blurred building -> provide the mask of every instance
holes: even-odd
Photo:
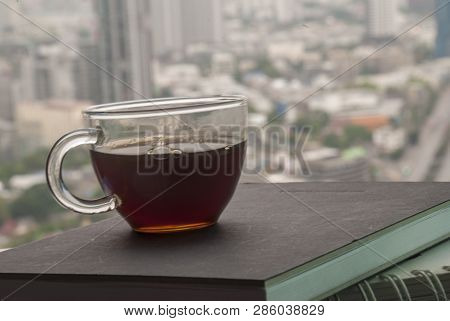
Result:
[[[89,101],[95,104],[103,103],[103,100],[101,88],[101,77],[103,72],[100,67],[94,65],[99,62],[99,48],[98,43],[87,34],[83,33],[79,35],[78,44],[79,51],[86,57],[78,56],[74,64],[74,68],[73,73],[75,85],[75,96],[76,100],[80,100]]]
[[[311,175],[308,179],[312,181],[371,181],[370,166],[365,150],[359,147],[355,147],[341,152],[339,150],[332,148],[323,148],[304,152],[304,158],[308,165],[311,173]]]
[[[299,4],[299,1],[293,0],[276,0],[278,1],[273,1],[274,7],[275,16],[276,20],[280,23],[288,23],[294,20],[296,16],[296,8],[297,10],[296,4]]]
[[[435,55],[437,58],[446,56],[450,56],[450,6],[447,1],[441,0],[436,0],[436,7],[438,8],[446,4],[445,6],[436,13],[437,28],[437,32],[435,48]]]
[[[6,61],[0,60],[0,120],[7,121],[13,121],[14,117],[14,92],[13,85],[14,83],[12,66],[9,65]]]
[[[271,20],[281,24],[285,24],[291,22],[303,14],[301,4],[305,1],[293,0],[246,0],[244,1],[237,1],[235,11],[244,19],[249,19],[259,21],[266,21]],[[318,6],[313,6],[307,11],[314,11]]]
[[[33,43],[27,45],[21,42],[6,42],[0,46],[0,54],[9,64],[10,72],[3,72],[4,68],[0,66],[2,72],[0,78],[8,77],[7,85],[13,88],[16,101],[28,101],[56,99],[88,100],[97,103],[101,102],[100,68],[95,66],[98,61],[98,45],[91,37],[79,36],[78,50],[86,57],[81,56],[58,42],[37,40]],[[1,96],[0,101],[7,99],[5,94]],[[94,64],[90,63],[85,57],[90,59]]]
[[[120,1],[96,0],[95,5],[99,20],[98,42],[99,46],[99,64],[110,73],[102,73],[101,77],[102,91],[102,101],[107,102],[151,98],[152,88],[152,53],[151,42],[152,36],[151,23],[150,0],[134,0]]]
[[[159,66],[155,69],[157,77],[156,78],[157,82],[156,83],[158,87],[163,88],[177,89],[190,86],[197,86],[200,81],[202,77],[198,66],[193,64],[173,64],[166,66]]]
[[[238,1],[238,10],[242,18],[252,20],[266,20],[272,16],[274,12],[273,7],[273,1],[269,0],[247,0],[245,1]]]
[[[269,57],[273,60],[281,59],[286,60],[293,63],[297,63],[300,62],[304,54],[304,47],[303,43],[291,41],[286,39],[282,41],[276,41],[272,42],[267,45],[267,52]]]
[[[5,35],[13,33],[18,26],[22,23],[23,18],[4,5],[2,5],[0,11],[0,34]],[[19,12],[23,12],[23,6],[21,2],[14,0],[4,0],[4,2],[10,7]]]
[[[52,101],[28,102],[22,102],[16,105],[16,125],[21,138],[20,142],[21,148],[23,153],[33,150],[40,147],[48,147],[53,145],[57,139],[69,131],[81,128],[83,127],[82,111],[88,106],[88,102],[65,100],[50,100]]]
[[[381,127],[389,125],[393,121],[399,121],[403,114],[405,104],[402,99],[396,98],[389,99],[380,99],[377,104],[371,108],[363,109],[348,110],[332,115],[331,122],[331,127],[342,127],[348,125],[354,125],[363,127],[371,131]]]
[[[171,54],[175,52],[181,52],[189,46],[197,44],[219,44],[223,39],[223,28],[222,5],[221,0],[151,0],[152,12],[153,44],[154,50],[157,55]]]
[[[13,123],[0,119],[0,162],[6,161],[10,161],[14,155],[13,153],[15,133]]]
[[[216,53],[212,56],[211,67],[211,73],[214,75],[232,75],[235,70],[235,59],[233,55],[229,53],[223,52],[219,52],[221,53]]]
[[[330,128],[335,129],[343,128],[348,125],[355,125],[364,127],[371,131],[378,128],[388,125],[393,120],[397,120],[401,117],[404,106],[404,101],[399,98],[386,98],[375,91],[362,89],[345,90],[325,92],[317,95],[311,98],[308,103],[308,109],[314,111],[322,111],[327,113],[331,116]]]
[[[385,126],[378,129],[374,131],[372,137],[374,146],[378,149],[380,153],[385,154],[391,154],[404,148],[407,141],[407,137],[405,129],[401,128],[393,128],[389,126]]]
[[[434,8],[434,6],[433,1],[413,0],[408,0],[408,5],[410,9],[416,12],[423,13],[427,13],[431,12]]]
[[[324,92],[311,97],[308,103],[309,109],[315,111],[323,111],[331,114],[335,114],[347,111],[372,109],[376,108],[379,102],[380,98],[378,93],[370,90],[358,89],[349,89],[345,90],[339,90]]]
[[[392,72],[393,70],[397,70],[403,67],[414,64],[414,54],[410,49],[400,46],[387,46],[378,54],[373,56],[365,62],[362,68],[366,74],[376,74]],[[367,57],[376,50],[376,46],[366,46],[357,48],[353,52],[353,56],[357,62]]]
[[[183,42],[184,46],[197,43],[217,43],[221,42],[223,35],[222,5],[220,0],[192,0],[188,1],[181,1],[182,24],[183,36]]]
[[[383,38],[397,35],[398,29],[399,9],[399,5],[398,0],[368,0],[367,5],[367,28],[368,36],[372,38]]]
[[[45,172],[44,170],[33,173],[27,174],[23,174],[15,175],[10,178],[9,183],[11,189],[17,191],[24,191],[32,187],[33,186],[46,183],[46,179]]]
[[[49,43],[47,44],[37,44],[30,47],[27,54],[23,56],[20,66],[20,75],[21,91],[19,99],[22,101],[33,100],[64,99],[75,99],[75,85],[73,75],[74,62],[77,58],[77,54],[59,43]]]
[[[1,10],[0,11],[0,33],[10,32],[12,28],[12,24],[11,20],[12,16],[13,13],[8,9],[7,8],[2,6]]]
[[[154,51],[156,55],[162,55],[182,51],[183,47],[183,41],[181,17],[181,0],[151,0],[151,20],[153,32],[152,42]]]

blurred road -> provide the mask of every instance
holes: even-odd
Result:
[[[435,176],[435,181],[444,182],[450,182],[450,142],[447,147],[447,150],[442,160],[440,169],[438,171]]]
[[[404,173],[403,181],[424,181],[427,175],[434,162],[435,156],[444,140],[448,140],[447,133],[450,122],[450,88],[448,88],[440,97],[432,113],[425,122],[420,133],[418,142],[415,146],[409,147],[399,162],[401,173]],[[443,162],[448,164],[447,157],[446,157]],[[444,171],[448,171],[448,169],[443,169]]]

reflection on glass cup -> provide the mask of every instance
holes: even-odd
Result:
[[[87,127],[68,133],[56,142],[49,155],[47,163],[47,182],[54,196],[62,206],[79,213],[92,214],[117,210],[135,231],[148,233],[169,232],[202,228],[216,223],[221,213],[231,199],[239,179],[245,156],[246,144],[247,102],[244,96],[214,96],[201,98],[167,98],[99,105],[88,108],[83,114]],[[97,200],[82,200],[70,193],[60,176],[63,157],[72,149],[82,145],[88,145],[94,169],[102,187],[107,196]]]

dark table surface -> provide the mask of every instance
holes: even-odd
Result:
[[[83,282],[93,282],[97,280],[127,282],[133,278],[141,283],[154,282],[161,284],[202,284],[203,288],[211,286],[228,287],[256,287],[261,290],[265,280],[287,271],[409,217],[446,201],[450,198],[450,183],[293,183],[276,186],[269,184],[241,184],[217,225],[203,230],[175,234],[157,235],[137,234],[118,216],[84,227],[73,230],[0,253],[0,285],[4,285],[3,295],[18,285],[39,276],[34,282],[67,282],[85,277]],[[34,288],[28,285],[10,297],[20,299],[20,292],[27,293],[26,288]],[[35,285],[35,291],[29,290],[29,297],[39,292]]]

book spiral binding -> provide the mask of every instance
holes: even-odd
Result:
[[[370,284],[367,280],[364,280],[357,284],[357,285],[365,301],[377,301],[377,299],[373,290]]]
[[[427,283],[435,296],[437,301],[447,301],[447,297],[443,286],[436,274],[428,270],[415,270],[411,272],[411,273],[417,276],[421,277],[426,280]]]
[[[410,273],[415,276],[415,278],[432,291],[432,294],[437,301],[447,301],[449,300],[444,286],[437,274],[429,270],[414,270]],[[395,274],[391,273],[392,274],[379,274],[379,279],[389,283],[394,291],[399,301],[412,301],[413,296],[410,292],[406,283],[402,278]],[[383,299],[383,297],[377,298],[376,293],[372,285],[367,278],[352,286],[357,288],[363,300],[368,301],[377,301],[377,299]],[[328,300],[335,301],[341,301],[343,298],[343,290],[329,297]],[[450,272],[450,266],[444,266],[441,268],[445,271]]]
[[[396,275],[394,274],[391,274],[387,275],[382,275],[381,277],[389,282],[390,282],[396,293],[400,301],[411,301],[411,297],[408,289],[407,286],[403,280]]]

